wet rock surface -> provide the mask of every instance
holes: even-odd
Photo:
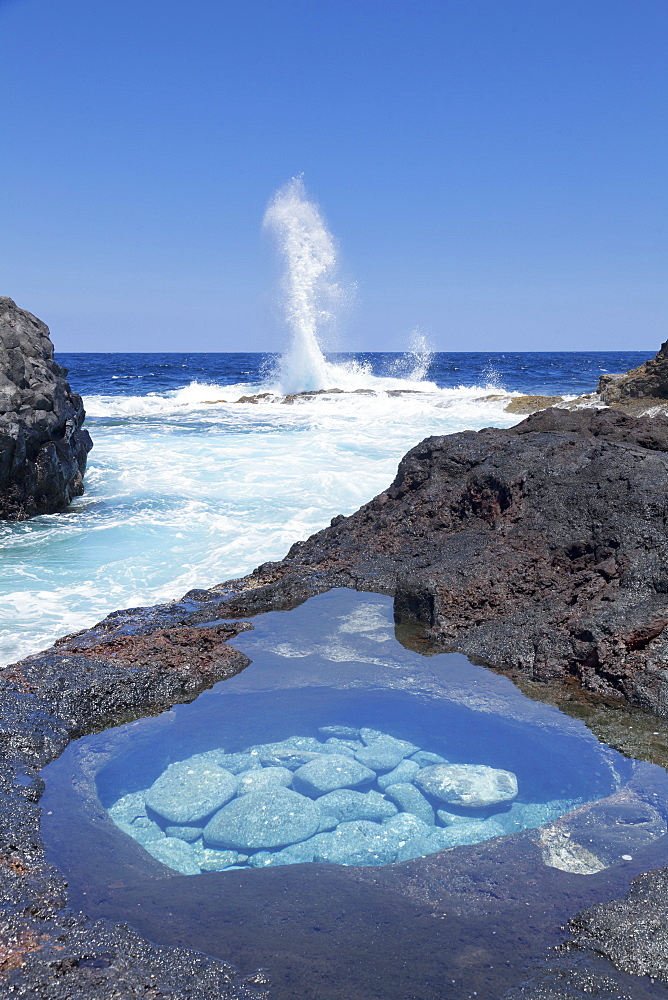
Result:
[[[529,414],[553,406],[557,405],[563,401],[563,397],[559,396],[531,395],[520,395],[512,398],[505,408],[506,412],[522,414]]]
[[[85,415],[81,397],[71,389],[66,379],[67,371],[56,363],[48,327],[30,313],[17,307],[11,298],[0,297],[0,519],[24,520],[35,515],[55,512],[66,508],[73,498],[83,493],[83,479],[88,453],[92,447],[90,436],[82,427]]]
[[[415,779],[420,788],[441,802],[452,805],[476,808],[500,805],[517,797],[518,789],[516,777],[512,773],[482,765],[460,765],[437,764],[419,771]]]
[[[597,904],[581,913],[569,923],[577,947],[592,949],[612,961],[617,968],[636,975],[650,976],[668,983],[668,872],[665,870],[645,873],[634,880],[626,897],[615,901]]]

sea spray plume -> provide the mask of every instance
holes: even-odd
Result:
[[[426,334],[417,326],[411,333],[409,341],[409,345],[407,354],[412,366],[408,377],[413,380],[418,381],[424,379],[427,374],[430,367],[434,352],[433,348]]]
[[[414,381],[422,381],[426,376],[432,361],[434,350],[426,334],[418,326],[410,332],[407,350],[392,363],[389,370],[393,376],[405,378]]]
[[[291,331],[291,342],[281,361],[280,382],[284,393],[327,388],[327,365],[318,342],[318,332],[333,319],[335,302],[341,295],[341,289],[335,279],[336,253],[334,242],[316,205],[308,200],[303,181],[297,176],[276,193],[268,206],[264,218],[264,226],[272,232],[285,259],[286,269],[283,281],[288,324]]]

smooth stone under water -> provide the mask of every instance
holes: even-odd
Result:
[[[332,755],[327,758],[317,758],[305,764],[296,770],[293,777],[294,788],[309,796],[316,797],[338,789],[353,788],[371,784],[376,776],[372,770],[355,760],[349,759],[336,755]]]
[[[511,801],[518,796],[518,788],[516,776],[510,772],[483,765],[437,764],[420,770],[415,777],[415,782],[421,789],[440,801],[446,804],[471,808],[483,808]]]
[[[247,849],[267,849],[284,847],[307,839],[317,833],[320,823],[320,811],[315,803],[284,787],[277,787],[264,791],[252,791],[226,805],[210,819],[203,831],[204,843],[216,847]]]
[[[238,783],[234,775],[218,767],[193,768],[189,762],[178,762],[169,766],[148,791],[145,800],[148,807],[164,819],[176,824],[185,824],[194,822],[207,816],[230,800],[235,795]]]

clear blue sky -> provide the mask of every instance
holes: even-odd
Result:
[[[340,245],[346,274],[357,282],[357,304],[348,317],[344,347],[401,350],[411,326],[420,325],[439,350],[656,349],[668,335],[667,203],[668,7],[665,0],[193,0],[0,0],[2,142],[0,201],[0,291],[46,320],[59,350],[263,350],[276,348],[281,329],[273,305],[274,261],[260,222],[267,200],[292,175],[303,171],[308,191],[317,198]]]

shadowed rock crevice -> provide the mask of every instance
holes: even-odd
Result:
[[[23,521],[31,516],[63,510],[75,496],[83,494],[83,477],[88,453],[92,447],[90,436],[82,427],[85,415],[81,397],[71,389],[66,379],[67,371],[55,362],[53,348],[46,325],[25,310],[19,309],[10,298],[0,297],[0,518]]]

